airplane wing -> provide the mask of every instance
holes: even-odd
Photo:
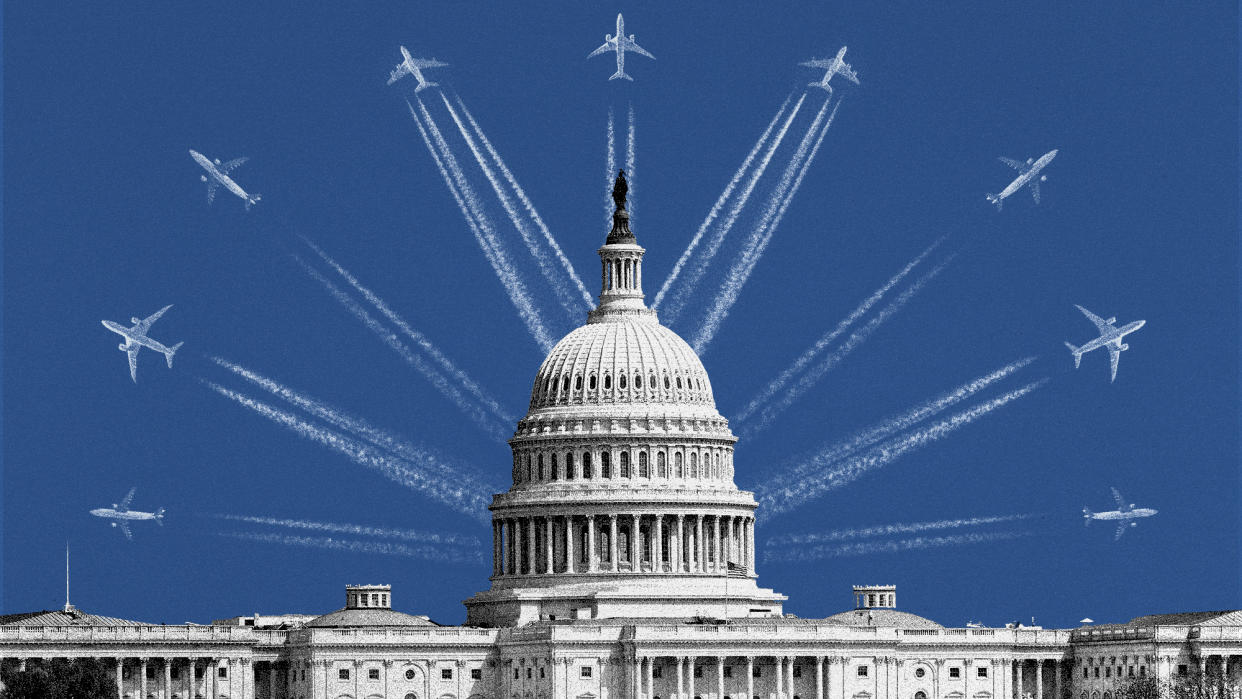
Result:
[[[1022,171],[1026,168],[1025,164],[1016,160],[1004,157],[999,157],[998,160],[1007,165],[1017,170]]]
[[[432,68],[449,66],[450,64],[433,59],[418,59],[416,58],[411,60],[417,68]]]
[[[1127,527],[1124,522],[1121,524],[1119,524],[1114,537],[1114,541],[1119,540],[1125,532],[1128,527]]]
[[[119,511],[126,511],[131,503],[136,491],[136,486],[130,489],[127,494],[115,508]]]
[[[1032,179],[1029,184],[1029,188],[1035,204],[1040,204],[1040,192],[1039,181],[1036,179]]]
[[[1111,372],[1111,380],[1114,382],[1117,372],[1121,350],[1114,345],[1110,344],[1108,348],[1110,356]]]
[[[118,528],[123,532],[127,540],[132,541],[132,534],[129,528],[127,521],[122,520],[117,523]]]
[[[227,174],[232,170],[240,166],[248,161],[248,157],[241,157],[225,162],[217,167],[221,174]]]
[[[403,62],[391,71],[387,84],[390,85],[394,84],[398,80],[411,72]]]
[[[171,303],[170,305],[164,307],[145,319],[139,322],[135,329],[138,334],[144,334],[149,330],[150,326],[172,307]]]
[[[615,50],[616,43],[616,39],[609,39],[601,46],[589,54],[587,58],[595,57],[604,53]]]
[[[625,50],[630,51],[649,58],[655,61],[655,57],[636,43],[627,39],[625,43]]]
[[[127,351],[129,367],[132,381],[136,383],[137,358],[142,346],[136,343],[133,343]]]
[[[837,72],[845,78],[856,84],[860,84],[857,74],[846,64],[842,64],[842,65]]]
[[[1100,317],[1094,314],[1080,305],[1075,304],[1075,306],[1081,312],[1102,332],[1107,328],[1111,327],[1111,324]]]
[[[215,195],[219,185],[219,183],[216,179],[212,178],[207,180],[207,200],[210,206],[213,203]]]

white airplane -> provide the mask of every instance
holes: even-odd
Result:
[[[243,156],[223,163],[218,159],[213,161],[195,150],[191,149],[189,153],[196,162],[207,171],[207,175],[201,175],[200,180],[207,183],[207,198],[210,205],[213,201],[217,189],[221,184],[230,192],[243,199],[247,211],[261,200],[261,195],[250,195],[228,176],[229,172],[245,163],[249,159]]]
[[[1101,335],[1078,348],[1068,342],[1064,342],[1073,354],[1075,362],[1075,369],[1079,367],[1082,355],[1100,347],[1107,347],[1110,355],[1111,371],[1111,381],[1115,381],[1119,361],[1120,353],[1128,349],[1129,345],[1124,343],[1123,339],[1126,335],[1136,331],[1145,325],[1145,320],[1136,320],[1120,328],[1115,327],[1116,317],[1102,319],[1080,305],[1075,305],[1085,316],[1095,324]]]
[[[1009,158],[999,157],[1000,161],[1018,170],[1020,175],[998,194],[987,194],[987,200],[997,206],[999,211],[1002,207],[1002,201],[1022,187],[1029,183],[1032,196],[1037,205],[1040,201],[1040,192],[1039,183],[1047,180],[1046,175],[1040,175],[1038,180],[1033,179],[1054,159],[1058,152],[1055,148],[1034,161],[1029,158],[1024,163]]]
[[[809,83],[809,86],[819,87],[831,94],[832,92],[829,82],[834,75],[839,74],[856,84],[860,84],[857,74],[853,71],[851,66],[843,60],[847,47],[843,46],[835,57],[822,59],[813,59],[799,64],[803,66],[825,69],[827,71],[820,81]]]
[[[128,328],[118,323],[108,320],[101,321],[104,327],[124,337],[126,341],[117,348],[128,353],[129,366],[132,380],[136,382],[137,358],[141,348],[146,347],[164,354],[168,367],[172,368],[173,356],[177,349],[185,343],[180,342],[170,348],[147,336],[150,326],[173,306],[169,304],[142,321],[135,317],[130,319],[133,326]]]
[[[111,508],[99,508],[89,511],[92,515],[112,520],[111,526],[120,528],[128,540],[132,540],[132,534],[127,523],[131,521],[141,521],[152,520],[161,525],[165,510],[161,507],[155,512],[142,512],[128,509],[137,488],[132,487],[119,504],[113,504]]]
[[[1092,520],[1111,521],[1118,521],[1114,541],[1119,540],[1126,530],[1128,521],[1130,527],[1137,527],[1137,522],[1131,520],[1157,515],[1157,510],[1150,508],[1136,508],[1133,503],[1126,504],[1118,490],[1114,486],[1111,490],[1118,510],[1092,513],[1088,508],[1083,508],[1084,526],[1089,525]]]
[[[623,79],[633,81],[633,78],[624,72],[625,52],[630,51],[655,60],[654,56],[634,42],[636,37],[632,34],[627,37],[624,32],[623,16],[619,13],[616,20],[616,35],[605,34],[605,43],[588,55],[588,59],[602,54],[609,51],[615,51],[617,70],[608,80]]]
[[[428,68],[445,67],[449,65],[434,58],[428,59],[414,58],[404,46],[400,46],[400,50],[403,55],[403,59],[390,74],[387,84],[391,85],[406,75],[413,75],[418,83],[415,89],[416,93],[433,86],[439,86],[438,83],[427,81],[422,74],[422,69]]]

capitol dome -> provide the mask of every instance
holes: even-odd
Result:
[[[709,376],[692,348],[675,333],[661,325],[654,310],[646,308],[642,288],[642,249],[629,227],[624,176],[619,175],[613,195],[617,205],[610,231],[602,248],[599,305],[588,314],[587,322],[557,342],[536,372],[529,408],[509,442],[513,452],[511,488],[493,497],[493,587],[466,601],[469,625],[512,626],[539,620],[620,618],[779,615],[784,596],[757,586],[754,568],[754,496],[733,483],[733,446],[737,440],[715,405]]]

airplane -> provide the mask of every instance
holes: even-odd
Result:
[[[1039,183],[1047,180],[1046,175],[1040,175],[1039,179],[1035,181],[1034,177],[1053,160],[1059,151],[1055,149],[1045,154],[1035,161],[1029,158],[1023,163],[1009,158],[1001,157],[997,159],[1019,171],[1019,176],[1010,183],[999,195],[993,194],[987,194],[987,200],[997,206],[999,211],[1002,207],[1002,201],[1026,184],[1030,182],[1030,191],[1036,204],[1040,203],[1040,192]]]
[[[450,65],[434,58],[428,59],[414,58],[404,46],[399,46],[404,58],[390,74],[387,84],[391,85],[406,75],[413,75],[418,83],[415,89],[416,93],[433,86],[439,86],[438,83],[426,81],[420,69],[442,67]]]
[[[249,159],[245,157],[237,158],[224,163],[217,159],[213,161],[196,151],[192,149],[188,152],[196,162],[207,171],[208,175],[201,175],[200,180],[207,183],[207,197],[209,205],[213,202],[217,188],[222,185],[231,192],[245,201],[245,207],[247,211],[261,200],[261,195],[250,195],[228,176],[229,172],[245,163]]]
[[[129,366],[132,380],[136,383],[137,357],[142,347],[146,347],[164,354],[168,367],[172,368],[174,352],[185,343],[180,342],[170,348],[148,337],[147,333],[152,324],[173,306],[169,304],[142,321],[132,316],[130,320],[133,326],[128,328],[116,322],[108,320],[101,321],[104,327],[124,337],[126,341],[117,348],[128,353]]]
[[[588,55],[588,59],[602,54],[609,51],[615,51],[616,57],[617,70],[608,80],[612,80],[620,78],[633,81],[633,78],[624,72],[625,56],[625,51],[631,51],[655,60],[654,56],[634,42],[636,37],[632,34],[627,37],[624,32],[624,26],[622,14],[619,13],[616,20],[616,35],[605,34],[605,43]]]
[[[128,509],[137,488],[132,487],[119,504],[113,504],[111,508],[98,508],[90,511],[91,515],[113,520],[111,526],[120,528],[127,540],[132,540],[132,534],[129,528],[129,521],[139,521],[152,520],[162,526],[162,520],[165,512],[164,508],[160,508],[155,512],[143,512]]]
[[[1100,347],[1107,347],[1110,355],[1111,371],[1111,381],[1115,381],[1119,361],[1120,353],[1128,349],[1130,345],[1123,343],[1123,339],[1126,335],[1136,331],[1145,325],[1145,320],[1136,320],[1120,328],[1115,327],[1116,317],[1103,319],[1081,306],[1076,304],[1076,308],[1095,324],[1101,335],[1078,348],[1068,342],[1064,342],[1073,354],[1075,362],[1075,369],[1079,367],[1082,355]]]
[[[843,46],[835,57],[822,59],[813,59],[799,64],[803,66],[826,69],[826,73],[820,81],[808,83],[809,86],[819,87],[831,94],[832,90],[829,84],[830,79],[836,74],[840,74],[845,78],[860,85],[857,74],[853,71],[851,66],[843,60],[847,47]]]
[[[1113,511],[1097,512],[1093,513],[1087,508],[1083,508],[1084,526],[1089,525],[1092,520],[1111,521],[1118,521],[1114,541],[1119,540],[1127,529],[1126,522],[1129,521],[1129,527],[1137,527],[1137,522],[1128,520],[1153,516],[1158,513],[1156,509],[1148,508],[1136,508],[1133,503],[1126,504],[1118,490],[1114,487],[1110,489],[1118,509]]]

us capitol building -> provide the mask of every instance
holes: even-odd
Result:
[[[612,228],[602,248],[600,305],[552,350],[537,372],[528,411],[512,437],[512,487],[492,500],[492,586],[466,600],[467,624],[446,627],[394,609],[390,585],[349,585],[344,608],[321,616],[244,617],[203,625],[159,626],[83,613],[67,603],[62,610],[0,616],[0,654],[8,672],[49,657],[98,657],[115,666],[116,695],[124,699],[951,699],[1111,699],[1119,681],[1134,677],[1236,678],[1242,653],[1242,611],[1153,615],[1118,624],[1059,630],[1035,628],[951,628],[897,609],[895,586],[855,586],[855,608],[818,620],[783,615],[784,595],[759,585],[755,566],[755,497],[734,484],[733,447],[737,439],[714,403],[709,377],[690,345],[660,323],[643,301],[642,249],[629,227],[623,176],[618,178]]]

